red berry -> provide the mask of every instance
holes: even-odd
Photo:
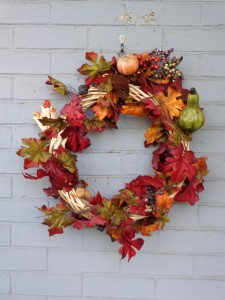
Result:
[[[44,103],[43,107],[45,108],[49,108],[51,106],[51,102],[49,100],[45,100]]]

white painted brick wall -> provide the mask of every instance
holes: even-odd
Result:
[[[164,0],[158,1],[138,0],[83,0],[1,0],[0,5],[0,124],[0,189],[0,300],[95,300],[100,299],[131,300],[225,300],[225,294],[225,138],[225,71],[225,0]],[[93,229],[78,232],[69,227],[63,235],[49,238],[46,227],[41,225],[42,215],[34,206],[53,204],[54,200],[47,199],[41,188],[48,186],[46,179],[37,182],[25,180],[21,174],[23,161],[14,154],[19,149],[21,137],[37,136],[38,130],[32,119],[33,112],[38,110],[43,100],[47,98],[53,100],[55,108],[59,108],[65,103],[44,84],[49,73],[76,88],[84,81],[75,71],[83,63],[85,50],[96,50],[109,58],[119,50],[118,37],[121,33],[126,35],[125,50],[139,52],[159,47],[165,49],[174,47],[177,54],[185,56],[181,66],[185,76],[184,86],[188,88],[194,85],[199,92],[206,117],[205,127],[194,135],[191,147],[200,155],[208,156],[209,174],[205,183],[205,191],[200,196],[200,202],[194,207],[177,203],[171,211],[171,221],[165,230],[146,239],[142,250],[131,262],[121,261],[117,251],[119,246],[111,242],[108,236]],[[119,123],[119,131],[92,135],[92,146],[79,156],[78,165],[81,173],[88,181],[92,191],[100,190],[105,196],[112,196],[136,175],[150,172],[152,149],[145,150],[143,146],[143,136],[147,123],[144,119],[124,116]],[[116,21],[126,11],[130,11],[137,24],[125,25],[123,20]],[[155,24],[146,26],[142,17],[153,10],[156,15]]]

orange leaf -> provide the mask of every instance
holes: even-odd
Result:
[[[151,144],[152,144],[162,137],[163,135],[163,131],[162,133],[163,128],[161,127],[161,123],[157,122],[153,123],[150,128],[148,128],[144,135],[146,138],[145,145],[148,146]]]
[[[106,117],[110,118],[112,116],[113,112],[112,108],[109,102],[104,100],[104,99],[100,97],[97,102],[92,108],[93,110],[97,115],[100,121],[101,121]]]
[[[143,226],[142,225],[141,230],[142,235],[146,236],[150,236],[150,232],[153,232],[159,229],[159,225],[157,224],[151,224],[147,226]]]
[[[133,104],[123,105],[121,108],[121,113],[124,114],[129,114],[137,116],[147,116],[149,113],[145,106],[141,103],[131,103]]]
[[[172,207],[173,202],[173,198],[168,196],[170,195],[166,192],[162,193],[164,194],[157,194],[156,197],[156,206],[159,208],[164,209],[168,212],[171,207]]]
[[[177,99],[177,98],[182,96],[182,94],[177,90],[169,86],[167,96],[162,92],[157,93],[155,96],[156,99],[159,103],[158,109],[165,117],[169,117],[171,118],[175,117],[179,117],[180,113],[180,112],[184,107],[185,105],[181,99]]]

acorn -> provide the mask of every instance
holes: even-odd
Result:
[[[182,110],[178,119],[178,124],[185,133],[189,135],[190,134],[199,129],[204,125],[205,119],[204,115],[200,107],[199,106],[199,96],[195,89],[196,88],[192,88],[191,87],[189,95],[188,93],[187,103],[186,107]]]

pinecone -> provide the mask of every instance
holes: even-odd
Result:
[[[124,76],[120,74],[116,75],[114,75],[112,79],[112,83],[115,90],[119,97],[120,98],[123,100],[126,100],[128,98],[129,94],[129,83],[128,79]]]
[[[78,94],[80,95],[87,94],[88,93],[88,89],[87,89],[86,85],[80,85],[78,88]]]

